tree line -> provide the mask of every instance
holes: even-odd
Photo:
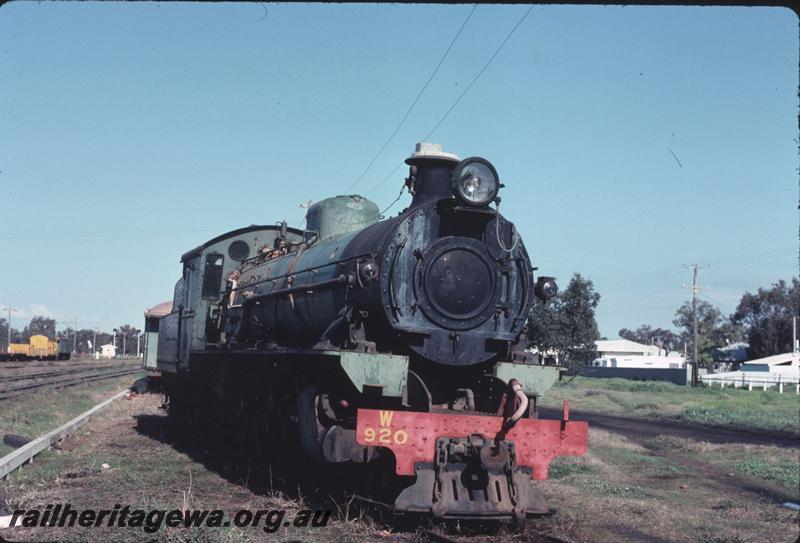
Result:
[[[727,316],[708,301],[700,300],[697,305],[698,337],[698,357],[700,366],[708,366],[712,361],[713,349],[745,340],[749,345],[747,358],[754,359],[792,351],[793,318],[800,313],[800,281],[794,277],[789,283],[781,279],[768,288],[759,288],[756,293],[746,292],[740,300],[735,311]],[[600,294],[595,291],[592,281],[576,273],[565,288],[546,304],[537,298],[528,320],[527,333],[528,346],[534,348],[544,356],[558,357],[562,364],[574,367],[582,365],[596,357],[595,341],[601,339],[595,317],[595,311],[600,301]],[[667,352],[691,347],[693,335],[691,301],[686,301],[676,311],[673,319],[674,331],[643,324],[634,329],[622,328],[618,333],[619,337],[645,344],[661,346]]]
[[[70,346],[74,346],[74,351],[80,354],[92,353],[93,349],[99,351],[99,346],[113,343],[115,334],[103,331],[96,331],[92,329],[75,329],[71,327],[67,327],[57,330],[57,323],[55,319],[43,316],[34,316],[28,324],[22,329],[11,328],[11,343],[27,343],[30,337],[34,335],[44,335],[52,339],[59,338],[63,341],[67,341]],[[137,328],[129,324],[124,324],[117,327],[116,337],[117,355],[129,354],[135,355],[137,346]],[[0,345],[4,351],[8,342],[8,319],[0,317]]]

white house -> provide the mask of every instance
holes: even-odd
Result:
[[[606,358],[618,356],[649,356],[661,354],[662,349],[657,346],[641,344],[636,342],[625,339],[619,339],[617,340],[599,340],[595,341],[596,349],[600,358],[606,357]]]
[[[116,355],[116,347],[111,344],[105,344],[100,347],[99,358],[114,358]]]
[[[595,367],[624,368],[648,368],[681,369],[686,367],[685,359],[676,352],[667,353],[665,349],[652,345],[646,345],[624,339],[618,340],[601,340],[595,341],[598,357],[590,364]]]

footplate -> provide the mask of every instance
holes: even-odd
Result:
[[[521,518],[531,514],[543,514],[548,512],[547,505],[532,485],[530,468],[517,467],[514,444],[507,441],[494,441],[478,433],[465,438],[439,438],[436,443],[436,459],[434,463],[418,463],[415,467],[417,478],[415,484],[405,489],[395,501],[395,509],[400,512],[432,513],[439,518],[503,518],[513,516]]]

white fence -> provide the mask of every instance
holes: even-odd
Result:
[[[760,376],[749,373],[742,373],[739,375],[733,376],[729,374],[727,375],[706,374],[701,376],[702,382],[709,386],[719,385],[720,389],[730,385],[734,388],[746,388],[751,391],[755,388],[765,391],[770,388],[777,387],[779,392],[783,393],[785,387],[795,389],[796,394],[800,394],[800,378],[778,375],[766,375]]]

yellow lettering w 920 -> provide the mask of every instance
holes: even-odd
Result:
[[[405,430],[400,430],[392,431],[391,424],[394,413],[393,411],[380,411],[379,416],[380,424],[380,428],[376,429],[372,427],[365,427],[363,431],[364,442],[369,443],[377,442],[378,445],[386,446],[397,445],[403,445],[408,442],[409,436]]]

